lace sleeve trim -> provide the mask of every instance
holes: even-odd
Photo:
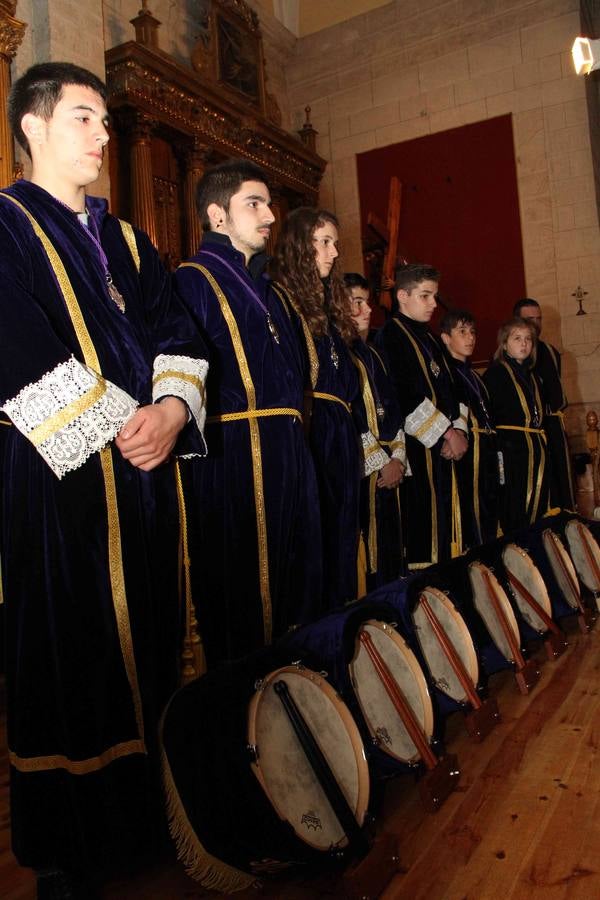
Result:
[[[434,406],[430,399],[426,398],[405,418],[405,433],[419,440],[427,449],[433,447],[439,439],[452,424],[450,420]]]
[[[372,474],[373,472],[378,471],[390,461],[390,457],[381,446],[371,432],[369,431],[361,434],[361,438],[363,450],[363,476],[366,477]]]
[[[169,355],[161,354],[156,357],[154,363],[152,396],[154,403],[167,396],[176,396],[185,402],[202,436],[204,436],[204,429],[206,418],[205,385],[208,368],[208,361],[180,355]]]
[[[59,364],[35,382],[26,386],[13,398],[6,401],[2,407],[19,431],[30,440],[42,457],[59,479],[69,472],[80,467],[90,456],[104,448],[119,432],[123,426],[134,414],[139,404],[120,388],[105,379],[72,357],[67,361]]]

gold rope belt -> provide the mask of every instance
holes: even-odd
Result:
[[[559,411],[551,412],[547,413],[548,416],[556,416],[562,418],[560,419],[564,419],[564,412],[561,410],[557,410]]]
[[[223,413],[207,417],[207,424],[223,423],[227,422],[254,419],[262,417],[279,416],[292,416],[302,420],[302,415],[298,410],[291,408],[268,408],[264,409],[259,409],[228,413]]]
[[[471,431],[476,434],[487,434],[485,435],[496,434],[495,429],[485,429],[477,427],[471,427]],[[509,427],[511,426],[506,426]]]
[[[321,399],[339,403],[341,405],[345,408],[348,413],[351,413],[351,408],[350,404],[338,397],[334,395],[322,392],[312,391],[306,391],[305,394],[316,399]]]
[[[543,429],[527,427],[520,426],[504,425],[496,426],[497,430],[512,430],[524,432],[528,433],[539,434],[545,437],[545,432]]]

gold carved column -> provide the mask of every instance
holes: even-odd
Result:
[[[135,113],[129,124],[131,183],[131,217],[133,224],[146,232],[153,244],[157,246],[157,234],[152,165],[151,141],[154,122],[143,114]]]
[[[194,138],[193,144],[185,148],[182,155],[182,160],[184,168],[184,214],[186,235],[185,236],[185,250],[186,258],[193,256],[201,243],[202,233],[202,226],[196,208],[196,187],[203,175],[212,150]]]
[[[14,147],[6,113],[8,97],[11,83],[10,74],[10,65],[22,40],[27,25],[13,17],[16,10],[16,0],[0,0],[0,186],[8,186],[14,179]]]

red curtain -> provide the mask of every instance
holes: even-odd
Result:
[[[402,184],[400,231],[400,254],[412,262],[430,263],[441,271],[440,295],[450,306],[469,309],[477,318],[478,340],[473,362],[486,360],[495,351],[497,327],[511,315],[514,302],[526,294],[511,115],[507,115],[363,153],[357,156],[362,228],[365,233],[368,212],[374,212],[382,221],[386,222],[390,177],[397,174]]]

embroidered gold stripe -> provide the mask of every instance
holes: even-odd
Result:
[[[107,386],[105,380],[101,379],[92,388],[83,395],[70,403],[63,409],[51,416],[27,434],[28,439],[37,447],[50,437],[72,422],[98,402],[106,392]]]
[[[419,427],[413,435],[414,438],[419,439],[425,435],[429,431],[430,431],[437,417],[441,416],[441,413],[436,409],[433,414],[430,415]]]
[[[369,561],[369,569],[371,573],[376,573],[378,565],[378,546],[376,520],[376,501],[377,481],[379,476],[379,472],[373,472],[369,479],[369,530],[368,539]]]
[[[262,467],[262,456],[259,426],[256,418],[248,418],[253,469],[259,565],[260,590],[263,615],[263,627],[265,644],[270,644],[272,640],[272,604],[270,590],[266,516]],[[183,264],[180,268],[187,267],[195,268],[203,274],[216,295],[221,311],[230,333],[234,351],[247,398],[248,412],[256,410],[256,394],[237,322],[223,291],[209,270],[200,264],[188,262]]]
[[[311,333],[307,322],[296,303],[290,295],[285,292],[285,297],[283,291],[280,285],[273,283],[273,288],[275,292],[284,303],[286,298],[299,318],[303,331],[309,362],[311,387],[314,389],[318,379],[320,367],[314,339]]]
[[[359,373],[362,397],[367,417],[367,423],[370,431],[377,440],[379,436],[378,422],[375,403],[366,368],[363,362],[358,356],[351,352],[352,359]]]
[[[127,244],[138,273],[139,274],[141,267],[139,253],[133,228],[129,222],[118,219],[122,232],[123,236]]]
[[[279,416],[290,416],[302,420],[302,414],[298,410],[291,408],[268,408],[264,409],[259,409],[228,413],[223,413],[207,417],[207,424],[223,423],[264,417]]]
[[[528,427],[521,426],[507,425],[498,425],[495,427],[499,430],[510,430],[528,433],[529,434],[538,434],[544,437],[546,436],[544,429]]]
[[[349,414],[351,414],[351,407],[349,403],[338,397],[334,395],[327,393],[315,391],[306,391],[305,394],[312,397],[316,399],[321,399],[333,402],[336,402],[344,407]]]
[[[202,379],[196,375],[175,370],[166,370],[159,373],[154,376],[152,381],[153,386],[162,380],[169,378],[175,378],[189,383],[195,386],[201,394],[204,387]]]
[[[106,447],[99,453],[104,477],[107,513],[109,568],[113,603],[124,664],[132,695],[136,724],[140,738],[144,740],[144,727],[141,702],[125,588],[121,543],[120,526],[115,481],[110,448]],[[86,364],[101,376],[100,363],[72,286],[61,259],[52,243],[31,213],[18,200],[1,191],[0,194],[15,205],[25,214],[47,255],[66,305]]]
[[[10,764],[21,773],[32,773],[50,770],[63,769],[74,775],[83,775],[98,771],[117,759],[134,754],[146,754],[146,749],[143,741],[139,740],[126,741],[109,748],[99,755],[82,760],[75,760],[63,755],[54,755],[35,757],[20,757],[10,750],[8,754]]]
[[[425,359],[415,340],[408,329],[404,325],[401,321],[394,317],[392,320],[405,334],[408,338],[412,346],[430,390],[431,398],[430,398],[434,406],[437,406],[437,401],[435,392],[431,380],[430,381],[428,370]]]

